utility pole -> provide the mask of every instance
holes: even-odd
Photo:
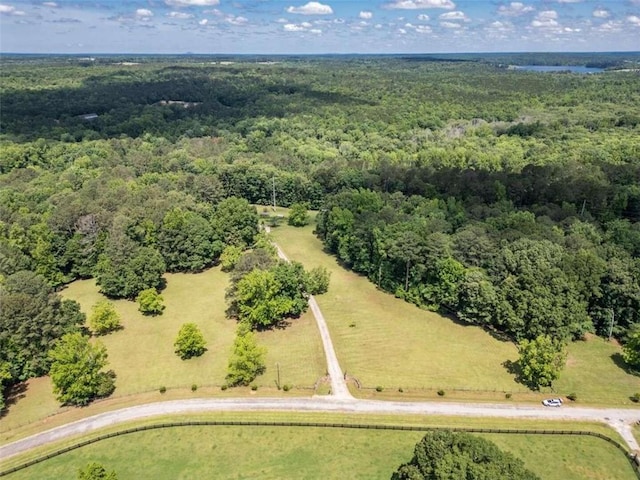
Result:
[[[615,316],[613,308],[611,310],[610,322],[610,326],[609,331],[608,338],[609,342],[611,340],[614,323]]]
[[[276,200],[275,181],[275,177],[276,176],[272,177],[272,196],[273,208],[272,206],[274,213],[276,210]]]

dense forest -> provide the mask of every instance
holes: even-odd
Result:
[[[48,372],[47,353],[63,335],[77,330],[84,320],[76,303],[61,300],[55,290],[76,279],[94,277],[106,296],[134,299],[141,290],[161,287],[164,272],[197,272],[217,263],[226,246],[251,247],[260,219],[252,204],[270,204],[274,188],[278,205],[306,202],[319,211],[317,234],[346,267],[363,274],[381,288],[422,307],[445,312],[520,340],[545,335],[564,340],[578,339],[587,331],[625,341],[640,324],[640,76],[636,70],[640,55],[554,56],[490,56],[483,58],[321,57],[278,58],[146,57],[135,58],[3,57],[0,81],[2,108],[0,143],[0,378],[6,385]],[[505,69],[504,63],[575,64],[580,61],[610,69],[600,74],[542,73]]]

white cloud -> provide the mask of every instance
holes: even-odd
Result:
[[[298,7],[290,6],[285,10],[289,13],[308,15],[323,15],[332,14],[333,12],[332,8],[328,5],[323,4],[315,1],[311,1],[304,5]]]
[[[512,2],[508,5],[501,5],[498,9],[498,13],[499,15],[515,17],[520,16],[535,10],[534,7],[525,4],[521,2]]]
[[[0,13],[8,15],[21,16],[25,15],[24,11],[17,10],[14,6],[4,4],[0,4]]]
[[[182,12],[172,11],[167,14],[168,18],[169,17],[177,19],[186,19],[193,18],[194,15]]]
[[[415,31],[419,33],[431,33],[432,31],[431,27],[430,27],[426,25],[418,25],[417,27],[416,25]]]
[[[580,3],[585,0],[556,0],[558,4],[559,3]]]
[[[287,19],[283,18],[279,18],[276,20],[276,24],[277,23],[285,24],[289,22]]]
[[[417,17],[418,20],[422,21],[426,21],[430,20],[430,17],[428,15],[424,14],[419,14]]]
[[[531,26],[538,28],[547,28],[551,29],[559,26],[557,21],[558,15],[556,11],[552,10],[547,10],[538,13],[535,18],[531,23]]]
[[[405,29],[401,28],[397,30],[399,31],[398,32],[403,35],[407,33],[407,31]]]
[[[312,24],[308,22],[302,22],[300,25],[305,28],[311,28],[312,26]]]
[[[373,13],[369,11],[360,11],[359,16],[359,18],[366,20],[370,19],[373,17]]]
[[[55,2],[43,2],[42,5],[47,7],[56,8],[58,7],[58,4]]]
[[[592,12],[593,17],[600,18],[607,18],[611,15],[609,11],[603,8],[597,8]]]
[[[636,26],[640,27],[640,17],[635,15],[631,15],[626,18],[628,22]]]
[[[441,22],[440,25],[446,28],[452,29],[456,29],[461,28],[461,25],[459,23],[444,21],[445,22]]]
[[[451,12],[444,13],[439,16],[440,21],[441,20],[445,20],[450,21],[448,20],[461,21],[467,21],[469,20],[467,16],[461,11],[453,11]]]
[[[229,15],[226,19],[227,22],[233,25],[244,25],[248,23],[248,19],[246,17]]]
[[[321,34],[322,32],[322,30],[320,29],[313,29],[309,30],[310,33],[317,34]]]
[[[392,2],[384,5],[385,8],[394,9],[427,9],[431,8],[454,9],[456,5],[452,0],[393,0]]]
[[[214,6],[219,4],[219,0],[165,0],[165,4],[171,6],[179,7],[200,6]]]
[[[206,26],[208,23],[208,19],[202,19],[197,23],[202,26]]]
[[[607,33],[617,32],[621,31],[622,27],[621,22],[609,20],[598,27],[598,30]]]
[[[139,18],[149,18],[153,16],[154,15],[152,11],[148,9],[144,9],[140,8],[142,9],[137,9],[135,15]]]
[[[305,29],[301,25],[291,24],[285,24],[283,27],[285,31],[293,32],[304,31]]]

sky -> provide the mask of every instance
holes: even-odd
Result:
[[[110,53],[295,54],[338,53],[427,53],[549,51],[640,51],[640,0],[525,0],[519,1],[479,0],[320,0],[122,0],[0,0],[0,53]]]

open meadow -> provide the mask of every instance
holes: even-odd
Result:
[[[513,400],[538,400],[543,395],[527,391],[526,387],[516,382],[513,374],[506,369],[505,362],[518,360],[517,347],[511,342],[498,339],[479,327],[466,324],[414,306],[377,289],[369,280],[340,266],[335,258],[325,253],[321,241],[313,235],[314,224],[301,228],[291,227],[283,223],[271,231],[274,239],[291,259],[299,261],[307,267],[324,266],[332,273],[329,292],[317,299],[329,326],[341,368],[359,381],[363,388],[357,395],[362,396],[381,395],[371,389],[383,387],[382,395],[422,397],[436,397],[436,390],[443,389],[446,397],[504,400],[504,393],[512,393]],[[619,346],[592,335],[587,340],[569,344],[567,363],[554,389],[562,395],[575,393],[579,402],[634,405],[628,397],[640,389],[640,378],[627,373],[613,360],[621,351]],[[549,388],[541,393],[549,395]]]
[[[31,479],[74,479],[78,469],[90,462],[99,462],[109,470],[115,470],[120,478],[156,478],[160,479],[205,478],[259,478],[263,479],[304,478],[345,478],[346,471],[349,478],[388,479],[399,464],[410,460],[414,445],[423,435],[419,432],[408,432],[307,427],[243,426],[191,426],[139,432],[105,440],[67,453],[8,476],[10,480]],[[619,451],[605,441],[590,437],[506,434],[482,434],[487,438],[524,461],[526,466],[545,480],[617,479],[622,480],[635,478],[629,463]]]
[[[203,392],[202,387],[210,387],[206,393],[209,397],[215,389],[220,395],[228,396],[238,389],[221,392],[219,387],[225,383],[226,370],[236,330],[235,322],[225,317],[226,304],[224,296],[228,283],[228,276],[217,267],[197,274],[166,274],[167,286],[162,293],[166,307],[163,315],[152,317],[145,316],[138,312],[136,301],[118,300],[112,301],[121,317],[123,329],[98,338],[106,345],[109,357],[109,368],[116,372],[116,390],[111,397],[119,397],[156,391],[163,385],[167,390],[182,389],[191,394],[191,386],[195,384]],[[314,384],[326,371],[322,347],[313,316],[308,313],[288,324],[287,328],[258,333],[258,343],[267,347],[266,372],[253,382],[260,387],[276,389],[277,371],[280,370],[280,383],[297,387],[286,395],[312,394]],[[0,423],[0,433],[41,419],[60,410],[52,391],[52,384],[47,376],[28,381],[26,390],[15,403],[11,404],[7,413]],[[207,342],[207,350],[202,356],[183,361],[175,354],[173,345],[180,326],[187,322],[196,322]],[[61,292],[64,297],[78,301],[88,317],[93,305],[104,298],[98,291],[94,280],[75,281]]]

